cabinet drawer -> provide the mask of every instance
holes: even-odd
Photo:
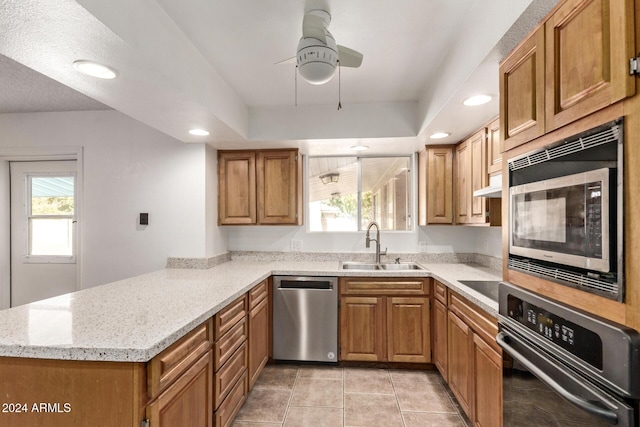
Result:
[[[148,378],[147,382],[149,399],[153,399],[163,390],[174,381],[205,353],[211,348],[213,322],[210,318],[209,320],[200,325],[176,342],[156,356],[147,364],[147,372]]]
[[[441,302],[446,306],[447,304],[447,287],[441,283],[435,280],[434,281],[434,294],[435,298]]]
[[[240,409],[245,400],[247,393],[247,388],[246,373],[241,376],[241,377],[236,383],[231,391],[215,413],[215,427],[226,427],[230,426],[235,416]]]
[[[267,280],[264,281],[257,285],[252,289],[248,292],[249,304],[249,310],[253,310],[261,301],[267,298],[268,286]]]
[[[247,346],[245,342],[240,347],[215,375],[214,382],[214,407],[218,408],[226,396],[230,393],[238,379],[246,372],[247,360]]]
[[[247,339],[247,325],[246,318],[242,317],[238,323],[214,344],[214,369],[217,371],[234,353]]]
[[[215,340],[217,340],[235,325],[238,321],[246,316],[247,308],[246,299],[246,295],[241,296],[215,315],[214,319],[215,325]]]
[[[479,335],[497,351],[501,354],[501,349],[495,340],[498,330],[498,326],[497,319],[493,317],[473,304],[461,296],[454,292],[449,292],[449,310],[453,312],[472,328],[475,333]]]
[[[406,295],[429,295],[429,278],[410,278],[396,279],[374,278],[340,278],[340,293],[344,295],[395,295],[399,296]]]

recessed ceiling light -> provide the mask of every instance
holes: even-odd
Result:
[[[428,137],[431,139],[440,139],[445,138],[451,135],[450,133],[446,132],[435,132]]]
[[[115,70],[109,67],[92,61],[84,60],[78,60],[73,63],[74,68],[78,71],[86,75],[98,78],[105,79],[113,79],[117,77],[117,74]]]
[[[188,131],[191,135],[202,136],[207,136],[211,133],[209,131],[202,129],[192,129]]]
[[[363,151],[369,149],[369,147],[365,145],[356,145],[349,147],[353,150],[358,151]]]
[[[478,95],[467,98],[463,102],[463,104],[467,106],[476,106],[484,104],[489,102],[492,98],[491,96],[487,95]]]

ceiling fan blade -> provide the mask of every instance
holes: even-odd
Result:
[[[294,56],[281,61],[275,63],[274,65],[291,64],[295,63],[297,62],[297,58],[298,57]]]
[[[363,55],[361,53],[349,48],[339,45],[338,46],[338,57],[340,66],[358,68],[361,64],[363,59]]]
[[[327,45],[324,24],[324,20],[319,16],[312,14],[305,14],[303,22],[303,37],[308,38],[306,37],[314,38],[320,41],[324,44]]]

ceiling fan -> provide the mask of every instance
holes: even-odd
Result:
[[[337,44],[328,28],[332,17],[326,10],[315,9],[307,12],[304,17],[303,24],[303,34],[298,44],[296,57],[280,62],[285,63],[296,61],[298,70],[301,76],[308,82],[315,85],[320,85],[328,82],[334,76],[337,66],[357,68],[361,65],[363,58],[362,54],[352,49]]]

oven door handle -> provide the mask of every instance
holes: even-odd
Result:
[[[564,388],[542,370],[532,363],[524,356],[509,344],[510,337],[502,331],[495,337],[498,344],[502,347],[515,359],[556,392],[569,401],[584,410],[615,425],[618,421],[618,415],[614,412],[593,404],[586,400],[576,396],[572,393]],[[560,370],[566,372],[567,376],[572,374],[568,372],[558,366],[556,367]]]

